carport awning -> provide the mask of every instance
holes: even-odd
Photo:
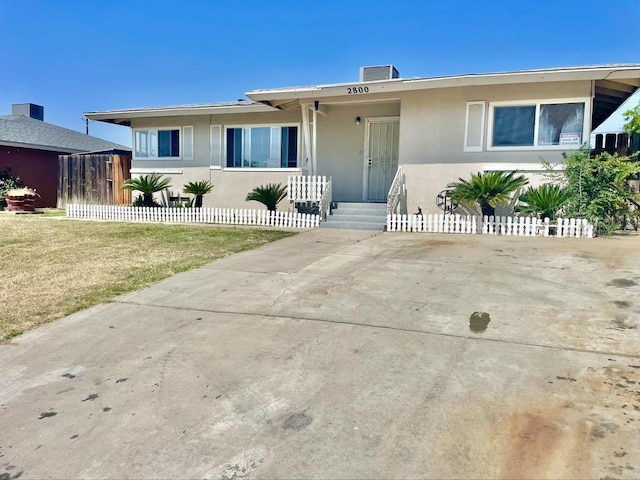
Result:
[[[640,79],[625,79],[623,80],[596,80],[594,88],[595,92],[592,120],[592,129],[596,128],[600,125],[628,99],[640,86]]]

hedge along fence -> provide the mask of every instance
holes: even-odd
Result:
[[[88,205],[68,204],[66,208],[67,217],[73,219],[98,220],[129,222],[187,223],[200,223],[291,228],[315,228],[319,226],[320,220],[320,215],[305,214],[294,212],[288,212],[248,209],[210,208],[141,207],[106,205]]]
[[[528,217],[484,216],[432,214],[425,215],[389,214],[387,218],[387,231],[392,232],[450,233],[465,234],[477,234],[519,236],[552,236],[564,238],[593,238],[594,226],[585,219],[567,219],[559,218],[552,222],[549,218],[541,219],[534,217]]]

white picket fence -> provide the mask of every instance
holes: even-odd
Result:
[[[84,205],[68,204],[66,210],[67,217],[73,219],[102,220],[128,222],[192,223],[199,223],[274,227],[297,228],[315,228],[319,226],[321,216],[292,212],[245,209],[216,208],[133,207],[129,206],[105,205]]]
[[[594,226],[585,219],[567,219],[559,218],[552,223],[549,218],[541,219],[533,217],[526,217],[484,216],[432,214],[425,215],[389,214],[387,218],[387,231],[392,232],[452,233],[456,234],[478,234],[516,236],[551,236],[565,238],[593,238]]]

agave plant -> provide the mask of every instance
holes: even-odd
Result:
[[[189,194],[195,195],[195,199],[194,206],[197,208],[202,207],[203,195],[207,194],[211,192],[214,186],[210,181],[204,180],[203,181],[191,182],[184,185],[183,192]]]
[[[558,212],[568,200],[570,194],[568,190],[553,184],[544,184],[538,187],[530,187],[525,193],[521,195],[519,199],[523,203],[516,208],[520,212],[538,215],[542,218],[549,217],[547,218],[554,219]]]
[[[121,188],[127,190],[138,191],[142,193],[143,197],[143,205],[151,207],[156,205],[153,199],[153,194],[171,186],[170,184],[171,178],[163,178],[161,174],[155,173],[130,179],[123,184]]]
[[[508,173],[496,171],[494,172],[480,173],[472,174],[470,181],[459,178],[459,182],[453,182],[447,185],[453,189],[451,195],[452,200],[456,203],[474,206],[479,204],[483,215],[490,216],[495,214],[495,209],[498,203],[505,202],[509,202],[511,194],[528,184],[528,180],[522,175],[517,176],[515,171]]]
[[[277,209],[277,204],[287,196],[287,187],[280,184],[267,184],[266,186],[262,185],[253,189],[246,197],[246,201],[257,201],[265,205],[269,211],[274,211]]]

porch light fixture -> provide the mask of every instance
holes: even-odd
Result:
[[[359,116],[357,116],[355,120],[355,124],[358,125],[360,125],[361,121],[361,117]]]

